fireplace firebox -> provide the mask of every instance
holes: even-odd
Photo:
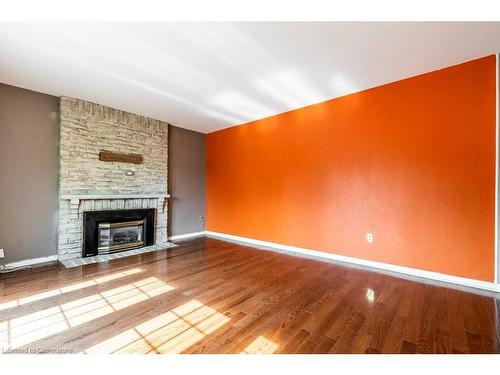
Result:
[[[154,245],[155,241],[155,225],[156,209],[131,209],[129,210],[93,211],[87,211],[83,213],[84,233],[83,253],[83,257],[113,253],[147,246]]]
[[[144,245],[143,236],[144,228],[144,220],[135,220],[137,221],[132,221],[112,223],[108,222],[98,224],[98,254],[106,254],[119,251],[141,247]]]

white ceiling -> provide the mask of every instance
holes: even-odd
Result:
[[[404,78],[500,52],[500,23],[275,23],[0,23],[0,82],[54,95],[75,97],[163,120],[177,126],[207,133]]]

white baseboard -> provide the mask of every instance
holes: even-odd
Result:
[[[300,254],[312,257],[328,259],[342,262],[355,264],[397,273],[409,275],[426,279],[449,283],[462,286],[496,292],[500,292],[500,284],[473,279],[466,278],[445,274],[417,269],[413,268],[374,261],[328,253],[320,251],[258,240],[227,234],[209,231],[204,231],[206,235],[218,238],[231,240],[275,249],[292,253]]]
[[[51,255],[51,256],[35,258],[18,261],[5,264],[5,267],[11,268],[15,268],[24,267],[40,264],[55,261],[59,260],[58,259],[57,255]]]
[[[179,235],[168,237],[168,240],[174,241],[177,240],[185,239],[202,236],[206,235],[206,231],[201,231],[199,232],[195,232]]]

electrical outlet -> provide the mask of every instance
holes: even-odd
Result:
[[[0,259],[5,258],[5,256],[4,249],[0,249]]]
[[[200,214],[199,219],[199,226],[201,230],[204,230],[205,226],[205,220],[204,216],[201,216]]]
[[[369,243],[373,243],[374,241],[374,235],[371,233],[367,233],[366,238],[367,242]]]

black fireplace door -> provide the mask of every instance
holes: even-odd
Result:
[[[153,245],[155,242],[155,229],[156,209],[130,209],[128,210],[92,211],[85,211],[83,214],[83,248],[82,257],[107,254]]]

